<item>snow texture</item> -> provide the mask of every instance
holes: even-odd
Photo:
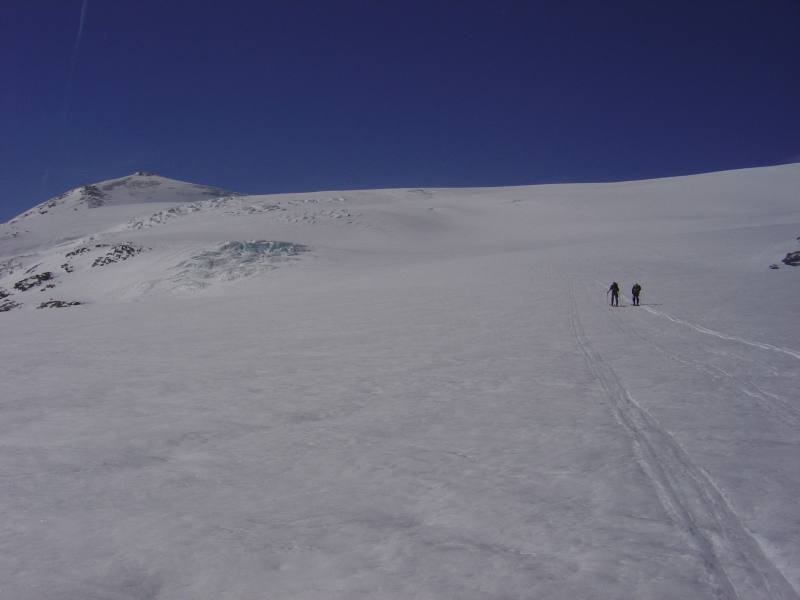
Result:
[[[799,600],[800,596],[800,323],[797,318],[800,270],[778,264],[800,236],[800,164],[637,182],[472,189],[407,189],[245,196],[143,174],[79,188],[0,226],[0,445],[0,597],[18,600],[182,599],[525,598]],[[622,286],[620,308],[609,307],[606,292],[612,279]],[[643,287],[640,307],[631,306],[626,293],[637,280]]]
[[[279,262],[283,262],[307,250],[303,245],[286,242],[256,240],[252,241],[232,241],[221,244],[218,248],[203,251],[178,265],[179,272],[174,279],[189,287],[205,287],[211,280],[230,281],[275,268]]]

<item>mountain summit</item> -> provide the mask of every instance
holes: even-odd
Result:
[[[236,193],[215,187],[200,185],[168,178],[144,171],[138,171],[130,175],[120,178],[103,181],[74,188],[43,202],[15,218],[11,223],[40,214],[69,210],[75,211],[87,208],[91,209],[103,206],[114,205],[166,202],[189,202],[224,196],[238,195]]]

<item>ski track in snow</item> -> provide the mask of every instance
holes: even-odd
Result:
[[[746,382],[732,373],[707,362],[701,363],[695,360],[687,360],[668,350],[634,328],[628,325],[610,310],[611,319],[619,331],[627,335],[632,335],[648,344],[661,354],[669,359],[685,366],[689,366],[712,377],[716,380],[731,385],[737,390],[754,400],[763,409],[781,422],[789,424],[793,427],[800,429],[800,411],[784,398],[778,395],[765,391],[753,382]],[[642,306],[651,313],[658,313],[661,317],[666,315]],[[676,318],[668,319],[683,324],[689,323]],[[628,298],[621,295],[626,302],[630,302]],[[728,336],[721,337],[727,340]]]
[[[753,341],[727,334],[704,327],[679,318],[666,312],[657,310],[649,306],[642,306],[647,312],[667,319],[671,321],[688,327],[701,333],[725,340],[736,342],[761,349],[774,351],[786,354],[800,360],[800,351],[788,348],[776,346],[766,343]]]
[[[677,526],[684,530],[701,555],[714,593],[719,599],[764,600],[798,600],[800,596],[763,552],[760,546],[728,504],[721,492],[707,474],[694,464],[681,446],[659,422],[628,393],[615,372],[593,348],[580,319],[573,285],[570,281],[568,293],[570,327],[589,368],[602,387],[618,420],[630,436],[638,462],[653,484],[662,504]]]
[[[646,336],[635,330],[635,328],[625,326],[617,315],[611,314],[612,320],[620,331],[627,335],[633,335],[651,346],[664,356],[682,365],[691,367],[710,376],[716,380],[731,385],[737,390],[752,399],[763,409],[781,422],[789,424],[795,428],[800,429],[800,412],[782,397],[765,391],[754,383],[744,381],[734,374],[714,365],[693,360],[687,360],[669,351]]]

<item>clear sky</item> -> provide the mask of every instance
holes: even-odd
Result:
[[[672,0],[666,1],[526,0],[1,0],[0,11],[0,220],[5,220],[52,195],[81,184],[148,170],[170,177],[252,193],[383,187],[511,185],[531,183],[633,179],[800,161],[800,0]]]

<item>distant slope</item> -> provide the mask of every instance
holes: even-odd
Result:
[[[75,188],[0,226],[0,292],[7,308],[32,308],[49,299],[93,303],[131,299],[157,293],[196,293],[258,276],[290,264],[307,264],[309,256],[356,252],[362,257],[394,256],[398,262],[463,253],[473,256],[512,249],[538,252],[550,248],[554,261],[568,245],[578,252],[596,252],[601,243],[615,246],[623,239],[636,251],[622,260],[633,260],[637,272],[642,259],[667,250],[683,270],[697,265],[755,270],[780,269],[780,260],[797,252],[800,216],[800,164],[631,182],[458,189],[397,189],[269,195],[239,195],[216,188],[141,173]],[[609,257],[607,264],[618,268],[622,263]]]
[[[41,214],[64,211],[97,208],[102,206],[162,202],[189,202],[237,194],[220,188],[195,184],[167,178],[151,173],[140,171],[128,176],[86,185],[69,190],[34,207],[10,221],[12,223]]]
[[[192,203],[238,196],[238,193],[215,187],[180,181],[141,171],[128,176],[85,185],[69,190],[30,209],[5,223],[0,223],[0,256],[22,254],[42,251],[45,247],[105,231],[110,227],[118,226],[135,216],[144,213]]]

